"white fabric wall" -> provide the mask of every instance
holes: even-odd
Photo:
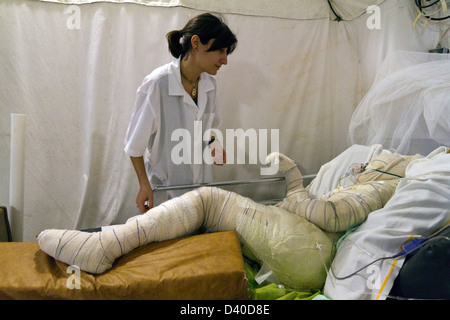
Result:
[[[28,113],[25,170],[24,241],[33,241],[36,233],[46,228],[85,228],[124,222],[129,217],[138,214],[134,203],[138,185],[130,161],[123,151],[123,140],[131,113],[137,88],[145,76],[155,68],[171,60],[165,38],[167,32],[184,26],[188,19],[203,11],[182,6],[168,7],[121,3],[97,3],[78,5],[80,16],[79,29],[69,29],[67,23],[74,13],[66,11],[70,5],[38,1],[6,0],[0,2],[0,170],[0,203],[7,206],[9,187],[10,113]],[[225,19],[237,35],[239,42],[237,49],[228,59],[228,65],[220,70],[217,79],[224,120],[222,129],[279,129],[281,151],[296,160],[305,174],[314,173],[325,163],[346,149],[348,125],[353,112],[373,81],[377,68],[388,53],[397,50],[425,51],[436,46],[440,31],[430,24],[426,30],[418,24],[412,28],[416,15],[412,0],[387,0],[381,4],[381,30],[369,30],[366,25],[369,14],[364,14],[351,21],[333,22],[329,14],[319,19],[300,19],[231,13],[224,13]],[[214,169],[216,181],[259,178],[259,165],[230,165]]]
[[[218,12],[228,14],[240,14],[254,16],[267,16],[280,18],[299,19],[317,19],[335,17],[333,10],[330,10],[330,6],[326,0],[284,0],[281,2],[270,0],[227,0],[225,1],[217,0],[121,0],[41,0],[39,1],[69,4],[85,4],[102,2],[125,3],[133,3],[150,6],[173,7],[184,7],[206,11]],[[385,0],[332,0],[331,2],[335,13],[343,20],[351,20],[365,12],[368,6],[378,4]]]

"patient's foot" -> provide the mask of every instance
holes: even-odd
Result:
[[[110,230],[102,232],[89,233],[73,230],[61,230],[52,229],[41,232],[38,236],[38,242],[41,249],[49,255],[60,261],[64,262],[70,265],[76,265],[82,270],[95,274],[103,273],[111,268],[115,259],[122,255],[121,244],[118,239],[114,235],[114,230]]]

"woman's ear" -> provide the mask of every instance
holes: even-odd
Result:
[[[193,35],[191,38],[191,45],[194,50],[198,50],[199,46],[201,42],[199,36],[197,35]]]

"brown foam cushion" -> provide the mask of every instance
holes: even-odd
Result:
[[[172,299],[248,299],[248,291],[240,245],[235,232],[218,232],[198,235],[151,244],[141,247],[118,259],[111,270],[101,275],[92,275],[82,271],[79,275],[80,289],[68,289],[75,284],[76,272],[68,268],[67,264],[55,260],[40,250],[36,242],[24,242],[0,243],[0,299]]]

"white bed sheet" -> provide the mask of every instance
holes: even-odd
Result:
[[[331,267],[335,275],[342,277],[347,276],[378,258],[392,256],[398,253],[405,242],[412,238],[427,237],[439,229],[450,220],[450,155],[445,147],[440,147],[425,157],[411,162],[406,171],[406,178],[400,182],[393,197],[382,209],[372,212],[364,223],[344,240],[338,250]],[[363,270],[356,275],[344,280],[339,280],[329,271],[323,294],[332,299],[385,299],[388,295],[395,279],[404,262],[404,256],[397,260],[390,259],[378,262]]]

